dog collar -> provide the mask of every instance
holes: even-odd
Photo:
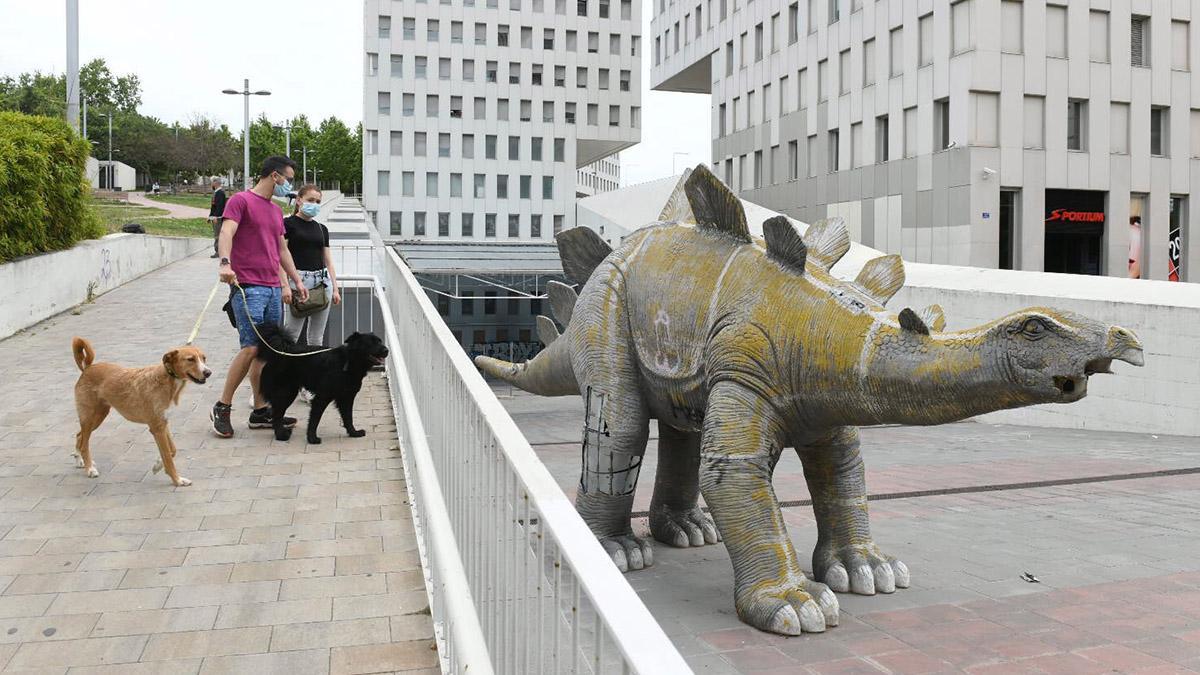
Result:
[[[172,370],[170,366],[164,364],[164,367],[168,375],[175,379],[185,379],[180,377]]]

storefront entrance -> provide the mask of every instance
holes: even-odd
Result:
[[[1105,193],[1101,191],[1055,190],[1045,190],[1045,248],[1044,271],[1051,272],[1097,275],[1102,274],[1102,246],[1105,229]]]

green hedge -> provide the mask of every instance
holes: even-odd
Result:
[[[85,174],[89,146],[62,120],[11,112],[0,112],[0,262],[22,256],[70,248],[80,240],[102,236],[104,230],[87,202],[92,191]]]

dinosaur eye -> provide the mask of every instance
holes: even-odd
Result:
[[[1049,330],[1045,323],[1041,319],[1035,318],[1029,318],[1023,325],[1021,331],[1025,337],[1036,340],[1044,336]]]

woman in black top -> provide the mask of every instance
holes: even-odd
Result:
[[[306,317],[296,317],[289,307],[284,313],[284,329],[291,338],[297,342],[307,319],[306,345],[323,346],[325,329],[331,304],[340,304],[341,300],[330,251],[328,228],[315,220],[321,200],[321,192],[315,185],[307,184],[299,189],[294,214],[284,219],[285,235],[289,251],[305,285],[310,290],[321,285],[325,285],[331,303]]]

